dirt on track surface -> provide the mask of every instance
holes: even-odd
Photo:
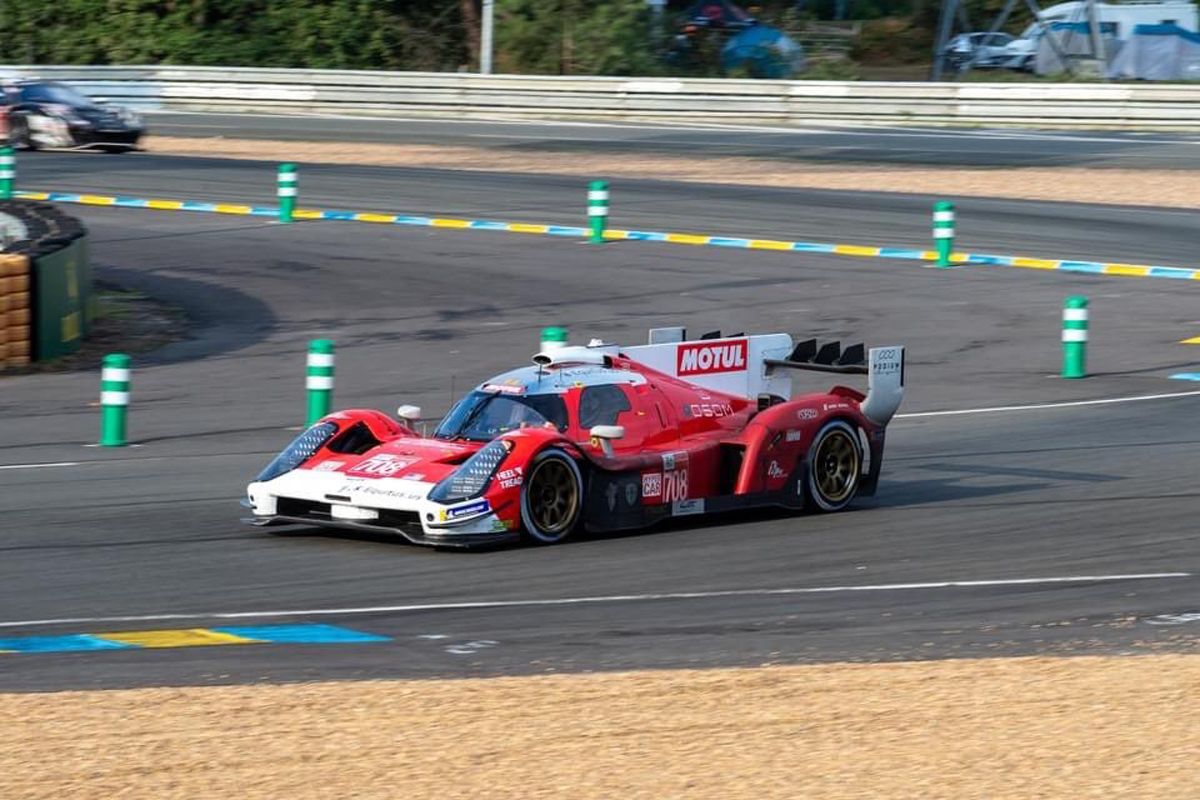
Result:
[[[33,798],[222,798],[506,798],[511,797],[660,798],[947,798],[1122,798],[1190,800],[1200,796],[1200,654],[1111,657],[1034,658],[518,677],[445,681],[385,681],[0,695],[0,797],[10,800]]]
[[[143,146],[153,153],[244,159],[284,160],[318,163],[437,168],[600,177],[626,177],[774,187],[910,193],[1185,208],[1200,208],[1200,200],[1192,173],[1170,170],[1066,167],[1058,168],[945,168],[839,164],[818,165],[746,157],[696,158],[662,155],[589,156],[524,150],[510,153],[494,149],[451,146],[366,144],[149,136]]]

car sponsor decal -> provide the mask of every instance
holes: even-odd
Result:
[[[342,484],[335,494],[354,496],[384,497],[395,500],[418,501],[424,499],[428,491],[427,486],[417,490],[384,488],[368,482],[355,481]]]
[[[313,471],[320,472],[328,472],[337,471],[346,464],[345,462],[334,460],[322,462],[313,467]]]
[[[688,464],[688,453],[684,451],[663,453],[661,457],[662,465],[663,470],[673,470],[677,467],[686,467]]]
[[[731,404],[724,403],[704,403],[702,404],[685,404],[682,408],[682,416],[686,418],[709,418],[729,416],[734,415],[734,410]]]
[[[660,498],[662,494],[662,473],[655,472],[642,475],[642,497],[648,500]]]
[[[525,393],[525,388],[523,385],[499,384],[489,384],[481,385],[481,391],[485,392],[509,395],[521,395]]]
[[[770,479],[778,479],[784,477],[785,473],[776,461],[772,460],[768,467],[767,474]]]
[[[795,442],[800,441],[803,437],[803,431],[794,429],[786,431],[785,438],[785,442]]]
[[[384,477],[392,477],[414,463],[419,459],[402,457],[390,454],[382,453],[373,456],[354,465],[351,469],[347,470],[348,474]]]
[[[748,340],[743,338],[721,342],[707,343],[682,343],[677,346],[677,375],[682,376],[744,371],[747,365]]]
[[[679,516],[694,515],[703,513],[705,508],[705,501],[702,499],[691,499],[674,502],[672,505],[672,516]]]
[[[441,509],[439,513],[439,520],[444,521],[461,519],[480,515],[491,510],[490,504],[487,499],[480,499],[480,500],[464,505],[446,509]]]
[[[501,471],[497,475],[497,480],[501,489],[508,489],[517,487],[521,485],[523,480],[523,469],[520,465],[515,467]]]
[[[809,420],[817,418],[819,414],[814,408],[802,408],[797,410],[797,418],[801,420]]]

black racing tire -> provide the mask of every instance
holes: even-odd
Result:
[[[27,119],[24,114],[17,114],[10,117],[9,122],[9,145],[16,150],[34,151],[38,149],[37,144],[31,140]]]
[[[520,495],[520,507],[523,530],[530,541],[539,544],[555,544],[564,540],[577,528],[582,515],[584,500],[582,475],[578,465],[568,454],[557,448],[549,448],[537,454],[527,468]]]
[[[835,420],[828,423],[819,431],[807,453],[804,487],[808,507],[823,512],[833,512],[843,510],[854,499],[860,485],[863,456],[857,433],[852,426],[841,420]]]

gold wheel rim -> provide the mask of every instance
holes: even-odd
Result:
[[[823,497],[832,505],[844,500],[852,493],[856,483],[859,463],[858,452],[849,434],[841,430],[833,430],[820,443],[814,460],[816,484]]]
[[[530,513],[537,528],[544,534],[554,535],[566,532],[574,520],[579,502],[578,489],[573,472],[568,464],[557,458],[544,460],[536,467],[528,483]]]

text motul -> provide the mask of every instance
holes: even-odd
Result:
[[[747,340],[742,339],[710,344],[680,344],[677,350],[677,375],[681,376],[725,372],[741,371],[746,369],[747,351]]]

